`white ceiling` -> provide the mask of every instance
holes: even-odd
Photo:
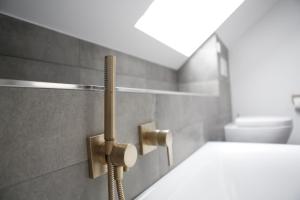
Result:
[[[56,0],[0,0],[0,12],[15,17],[70,35],[110,48],[121,51],[170,68],[177,69],[187,60],[187,57],[161,43],[135,28],[134,25],[151,3],[154,0]],[[246,0],[244,4],[219,28],[217,32],[221,38],[230,49],[241,35],[252,25],[258,21],[271,7],[277,0]]]

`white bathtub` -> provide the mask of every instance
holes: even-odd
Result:
[[[300,200],[300,146],[294,145],[266,144],[236,143],[210,142],[196,152],[136,198],[136,200]]]

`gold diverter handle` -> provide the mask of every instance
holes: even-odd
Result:
[[[172,133],[171,135],[170,130],[155,130],[154,133],[155,134],[157,135],[157,144],[160,146],[165,146],[167,149],[168,162],[169,166],[172,166],[173,164],[173,156],[172,139]]]
[[[156,126],[154,122],[150,122],[150,123],[143,124],[139,126],[140,149],[141,156],[142,155],[144,155],[158,148],[156,147],[158,146],[162,146],[167,148],[168,165],[170,166],[173,165],[173,156],[172,139],[172,135],[169,130],[160,130],[156,129]]]

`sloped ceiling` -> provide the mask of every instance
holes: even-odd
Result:
[[[188,58],[133,27],[134,25],[152,2],[154,0],[21,0],[0,0],[0,12],[45,27],[110,48],[174,69],[178,69]],[[247,0],[220,28],[217,32],[221,38],[229,48],[233,46],[235,41],[252,25],[264,15],[277,0]]]
[[[217,31],[217,33],[221,39],[225,44],[228,47],[229,51],[233,48],[235,44],[238,40],[249,28],[255,24],[260,21],[260,20],[268,11],[272,9],[272,7],[280,0],[247,0],[221,25]]]

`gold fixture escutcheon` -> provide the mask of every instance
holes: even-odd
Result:
[[[93,179],[97,178],[98,177],[107,173],[107,166],[106,162],[105,157],[99,156],[99,154],[105,154],[105,145],[104,134],[102,134],[93,136],[87,138],[88,157],[89,171],[89,177]]]

